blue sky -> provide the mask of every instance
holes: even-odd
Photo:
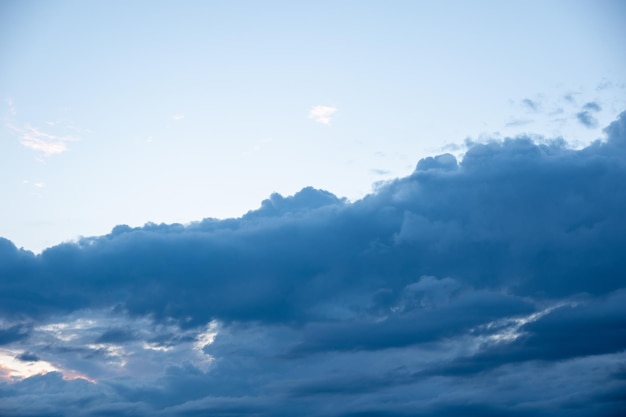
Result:
[[[626,265],[623,255],[626,240],[626,53],[624,49],[626,6],[621,1],[427,2],[43,2],[26,0],[0,3],[0,333],[0,414],[10,416],[131,416],[240,415],[273,416],[488,416],[614,416],[624,409],[626,344]]]

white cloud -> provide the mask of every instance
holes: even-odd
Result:
[[[180,113],[173,115],[172,118],[175,121],[179,121],[185,118],[185,115],[181,113]]]
[[[59,136],[46,133],[32,127],[28,127],[27,129],[21,131],[21,138],[20,142],[25,146],[31,149],[42,152],[47,156],[63,153],[68,150],[67,142],[75,140],[73,138],[65,136]]]
[[[336,113],[338,109],[336,107],[320,105],[312,107],[309,113],[308,117],[319,123],[326,124],[326,125],[330,124],[330,120],[332,116]]]
[[[32,362],[20,360],[18,357],[26,352],[22,350],[0,349],[0,380],[10,381],[14,381],[26,378],[34,375],[43,374],[50,372],[58,371],[60,370],[48,362],[38,359]]]
[[[12,126],[8,126],[20,135],[20,143],[26,147],[44,154],[44,156],[49,156],[62,153],[68,151],[68,142],[75,141],[79,139],[69,136],[54,135],[42,131],[36,128],[29,126],[24,129]]]

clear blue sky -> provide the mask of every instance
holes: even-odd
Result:
[[[256,207],[273,192],[289,195],[306,186],[322,188],[354,201],[368,193],[375,182],[409,174],[420,158],[452,150],[460,157],[464,149],[448,145],[527,132],[566,138],[579,146],[601,136],[601,131],[626,105],[626,54],[621,39],[626,39],[623,1],[416,2],[412,1],[220,2],[205,1],[49,2],[4,0],[0,5],[0,189],[3,200],[0,235],[34,252],[72,238],[106,233],[117,224],[189,222],[207,217],[236,217]],[[588,101],[598,104],[601,110],[592,112],[597,124],[576,123],[576,115]]]

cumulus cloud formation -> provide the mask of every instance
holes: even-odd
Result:
[[[322,105],[313,106],[310,111],[308,117],[316,122],[327,125],[330,124],[331,118],[338,110],[336,107]]]
[[[152,416],[213,415],[306,416],[413,416],[486,415],[615,416],[623,409],[626,392],[626,289],[624,285],[626,234],[626,116],[625,112],[605,129],[605,138],[576,151],[563,140],[516,138],[470,144],[462,161],[447,153],[420,160],[411,175],[379,185],[374,193],[352,203],[329,192],[308,187],[292,196],[271,195],[260,207],[237,219],[206,219],[187,225],[146,224],[142,227],[116,226],[109,234],[53,246],[37,256],[0,238],[0,354],[0,395],[1,415]],[[32,366],[41,366],[41,372],[27,372]]]

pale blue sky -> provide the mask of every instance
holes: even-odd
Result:
[[[271,193],[291,194],[309,185],[355,200],[370,192],[372,183],[410,173],[420,158],[452,149],[469,137],[475,140],[525,133],[562,136],[579,146],[601,136],[601,129],[626,108],[626,53],[624,49],[626,6],[620,1],[484,2],[243,2],[54,2],[6,0],[0,3],[0,190],[3,202],[0,235],[34,252],[74,237],[107,233],[116,224],[140,225],[146,222],[188,222],[208,217],[235,217],[257,207]],[[577,119],[587,103],[597,103],[586,110],[597,122],[586,126]],[[317,119],[310,111],[320,105]]]

